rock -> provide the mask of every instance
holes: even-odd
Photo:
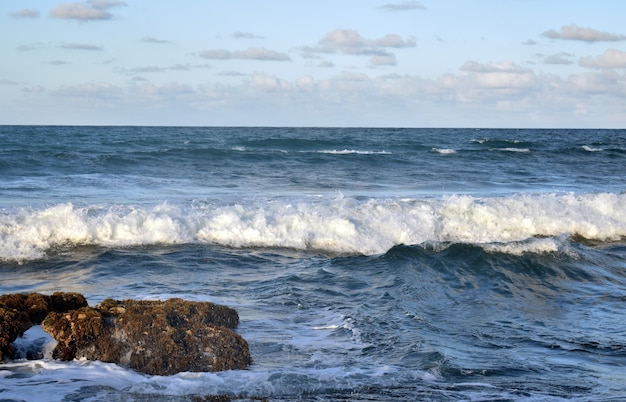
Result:
[[[0,361],[7,357],[11,357],[13,353],[11,343],[15,341],[17,337],[22,335],[30,326],[27,313],[0,305]]]
[[[151,375],[169,375],[185,371],[216,371],[246,368],[251,362],[248,343],[229,328],[236,328],[239,319],[236,310],[207,302],[193,302],[180,299],[171,299],[164,301],[140,301],[130,300],[120,301],[109,299],[94,307],[84,307],[65,313],[49,313],[41,327],[59,342],[52,356],[64,360],[82,358],[111,362]]]
[[[83,295],[76,293],[55,292],[53,295],[49,296],[37,293],[23,294],[7,294],[0,296],[0,305],[4,305],[9,308],[24,312],[28,315],[28,318],[33,325],[39,325],[50,311],[65,312],[89,305]]]
[[[75,293],[69,293],[57,292],[51,296],[43,295],[38,293],[22,294],[7,294],[0,296],[0,360],[12,356],[13,351],[11,345],[16,339],[24,334],[31,326],[40,324],[50,311],[64,312],[85,306],[87,306],[87,301],[82,295]]]

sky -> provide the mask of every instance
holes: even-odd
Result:
[[[95,0],[73,1],[41,0],[1,0],[0,13],[0,124],[232,126],[455,127],[626,128],[626,1],[622,0],[379,0],[288,1],[284,0],[188,0],[166,1],[142,0]]]

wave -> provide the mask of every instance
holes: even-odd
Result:
[[[329,154],[335,154],[342,155],[349,154],[372,155],[378,155],[380,154],[385,155],[389,155],[393,153],[385,151],[384,150],[380,151],[376,151],[354,150],[344,149],[342,150],[323,150],[317,151],[318,153]]]
[[[591,152],[600,152],[605,150],[602,148],[596,148],[586,145],[581,146],[581,147],[584,151]]]
[[[436,153],[438,153],[444,155],[454,154],[458,152],[457,151],[453,149],[447,148],[432,148],[432,151]]]
[[[223,205],[197,201],[187,205],[160,204],[153,206],[119,205],[115,204],[81,206],[65,203],[39,209],[23,208],[0,214],[0,261],[24,261],[44,258],[60,248],[87,245],[114,247],[166,244],[205,243],[237,248],[260,247],[321,251],[334,253],[372,255],[382,254],[399,244],[413,245],[431,242],[474,244],[481,245],[487,251],[520,254],[526,252],[556,252],[562,248],[562,236],[599,241],[617,241],[626,237],[626,193],[590,193],[586,194],[519,194],[507,197],[480,198],[464,195],[447,196],[439,199],[387,199],[338,197],[330,199],[319,198],[301,199],[278,198],[266,200],[251,199]]]
[[[525,153],[530,152],[530,149],[528,148],[520,148],[510,147],[506,147],[504,148],[493,148],[489,150],[491,151],[495,151],[512,152],[516,152]]]

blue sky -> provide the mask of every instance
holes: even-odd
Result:
[[[0,124],[51,124],[255,126],[526,127],[626,127],[626,1],[542,0],[443,0],[395,1],[391,0],[243,1],[182,0],[162,2],[143,0],[89,0],[73,2],[50,0],[1,0],[0,13]]]

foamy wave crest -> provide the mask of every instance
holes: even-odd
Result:
[[[0,260],[27,260],[45,257],[47,252],[58,247],[78,245],[96,245],[110,247],[156,244],[207,243],[233,247],[275,247],[370,255],[383,253],[398,244],[420,244],[431,242],[480,244],[488,250],[517,254],[524,252],[556,252],[561,242],[550,238],[573,235],[599,241],[618,240],[626,237],[626,194],[600,193],[596,194],[521,194],[508,197],[479,198],[463,195],[434,199],[372,199],[362,200],[345,197],[330,199],[299,199],[245,200],[237,204],[219,205],[198,202],[184,206],[165,204],[149,207],[111,205],[83,207],[62,204],[39,210],[21,210],[0,215]]]
[[[453,149],[445,148],[432,148],[432,151],[437,153],[445,155],[458,153],[457,152],[457,151]]]
[[[344,150],[321,150],[317,153],[332,154],[342,155],[349,154],[370,155],[374,155],[383,154],[381,155],[391,154],[391,152],[383,151],[385,150],[379,151],[354,150],[342,149]]]
[[[528,148],[519,148],[511,147],[507,147],[505,148],[494,148],[490,150],[494,151],[511,152],[526,153],[530,152],[530,149]]]
[[[586,145],[584,145],[580,148],[588,152],[601,152],[605,150],[601,148],[596,148]]]
[[[0,216],[0,259],[13,260],[36,259],[45,256],[46,251],[57,246],[73,245],[129,246],[133,245],[167,243],[179,243],[192,241],[193,237],[187,231],[188,227],[179,209],[165,203],[150,209],[134,207],[112,206],[77,207],[69,203],[55,206],[40,210],[20,210],[13,214]]]

